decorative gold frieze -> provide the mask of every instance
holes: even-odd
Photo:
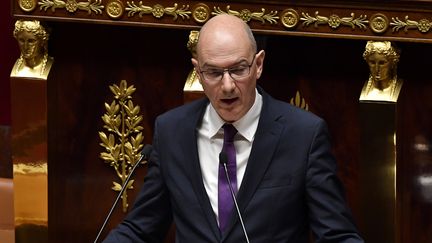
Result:
[[[375,14],[371,17],[369,25],[373,32],[377,33],[378,34],[384,33],[387,29],[389,25],[389,23],[388,19],[384,14],[378,13],[379,14]]]
[[[26,12],[30,12],[34,10],[35,9],[37,5],[37,1],[35,0],[18,0],[19,6],[22,10]]]
[[[295,97],[290,99],[290,104],[294,105],[305,110],[307,110],[309,109],[308,104],[303,97],[302,98],[299,91],[297,91]]]
[[[339,27],[341,25],[350,26],[353,30],[357,27],[361,29],[367,29],[367,28],[366,24],[369,22],[366,15],[360,15],[360,17],[356,18],[354,13],[350,13],[351,17],[342,17],[342,18],[337,15],[333,14],[330,17],[320,16],[318,11],[315,12],[315,17],[311,16],[307,13],[302,12],[303,17],[299,19],[303,21],[303,26],[308,26],[313,23],[316,28],[321,24],[328,24],[331,28],[335,29]]]
[[[287,28],[292,28],[296,27],[299,21],[299,16],[297,12],[293,9],[285,9],[281,14],[281,21],[283,25]]]
[[[114,19],[118,19],[119,18],[123,15],[124,11],[124,7],[123,3],[119,0],[111,0],[107,3],[106,7],[106,11],[108,16]]]
[[[226,12],[220,9],[220,7],[214,7],[214,11],[211,13],[214,15],[227,14],[236,16],[242,19],[243,21],[248,22],[252,19],[260,21],[264,24],[265,22],[266,21],[272,24],[276,24],[279,18],[277,15],[278,11],[270,11],[270,12],[266,14],[266,10],[263,8],[261,8],[261,12],[252,12],[248,9],[244,9],[240,11],[231,10],[229,4],[226,8]]]
[[[422,19],[418,21],[409,20],[409,16],[405,16],[405,21],[400,20],[398,17],[393,17],[391,22],[390,25],[393,26],[393,32],[397,32],[401,29],[403,28],[406,33],[409,29],[417,29],[421,32],[423,33],[427,33],[430,29],[432,25],[431,21],[430,21],[426,19]]]
[[[137,12],[140,18],[141,17],[145,14],[151,14],[156,18],[162,18],[164,14],[170,15],[174,17],[173,20],[177,20],[178,16],[179,16],[183,19],[187,18],[188,20],[190,17],[191,11],[189,11],[189,5],[184,5],[180,8],[177,7],[179,6],[176,2],[173,7],[168,7],[164,8],[161,4],[157,4],[152,7],[143,5],[141,0],[137,6],[134,1],[130,2],[128,1],[127,3],[128,7],[126,7],[126,11],[128,11],[128,15],[129,17],[134,16]]]
[[[115,98],[110,104],[105,103],[106,113],[101,117],[104,123],[104,127],[109,133],[99,132],[99,136],[102,142],[100,145],[105,148],[106,152],[100,153],[100,157],[107,163],[114,168],[117,175],[121,180],[121,183],[113,182],[113,191],[120,191],[133,166],[137,163],[140,157],[140,152],[143,147],[143,141],[144,137],[141,131],[143,128],[140,124],[143,118],[139,113],[141,108],[133,104],[131,95],[136,91],[133,85],[128,87],[126,80],[122,80],[119,86],[115,84],[109,87]],[[134,180],[130,180],[127,185],[122,197],[123,203],[123,211],[126,212],[128,207],[127,198],[127,189],[133,189],[133,184]]]
[[[40,5],[40,10],[42,10],[46,11],[51,8],[52,12],[55,12],[56,8],[65,8],[68,12],[73,13],[79,10],[87,11],[89,15],[93,12],[97,14],[102,14],[102,10],[104,7],[102,4],[102,0],[89,0],[86,2],[78,2],[75,0],[69,0],[65,1],[59,0],[42,0],[38,2],[38,5]]]
[[[210,14],[210,9],[207,5],[203,3],[199,3],[193,7],[192,14],[194,20],[199,23],[204,23],[210,18],[211,12]]]

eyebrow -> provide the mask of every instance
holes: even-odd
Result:
[[[220,69],[231,68],[239,66],[243,64],[248,65],[247,59],[243,59],[234,64],[227,67],[221,67],[215,66],[211,64],[206,63],[200,68],[207,68]]]

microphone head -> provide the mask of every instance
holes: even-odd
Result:
[[[141,152],[141,154],[143,157],[143,158],[147,159],[152,151],[152,145],[148,144],[146,144]]]
[[[226,152],[222,151],[221,151],[219,155],[219,163],[223,164],[227,164],[228,162],[228,158]]]

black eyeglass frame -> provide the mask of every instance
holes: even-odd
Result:
[[[241,77],[236,77],[238,78],[233,77],[231,71],[232,70],[238,69],[239,66],[241,66],[242,65],[237,66],[228,68],[221,69],[223,68],[216,68],[213,70],[218,70],[218,72],[220,75],[220,79],[218,80],[210,80],[205,78],[205,73],[210,71],[203,70],[205,71],[201,71],[201,68],[198,69],[200,69],[199,72],[203,78],[203,79],[207,81],[207,82],[216,83],[220,82],[223,78],[226,72],[228,72],[229,76],[234,80],[237,81],[237,79],[246,77],[250,75],[250,71],[252,66],[254,63],[256,58],[256,54],[255,54],[250,64],[247,64],[245,67],[247,66],[248,70],[247,74]]]

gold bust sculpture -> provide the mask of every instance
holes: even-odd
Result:
[[[401,52],[389,41],[368,41],[364,52],[363,56],[369,67],[370,74],[368,81],[364,84],[359,101],[393,102],[397,101],[402,85],[402,80],[398,79],[397,74],[397,66]]]
[[[52,65],[53,58],[48,56],[48,43],[49,35],[45,28],[36,20],[16,20],[15,27],[13,34],[18,43],[21,54],[18,60],[16,61],[11,73],[11,77],[19,77],[45,79],[46,80]]]
[[[184,87],[184,91],[203,91],[203,89],[200,82],[199,81],[199,77],[195,69],[193,68],[189,73]],[[199,31],[195,30],[192,30],[189,35],[189,39],[187,45],[188,50],[191,52],[192,56],[196,58],[196,47],[198,40],[199,35]]]

